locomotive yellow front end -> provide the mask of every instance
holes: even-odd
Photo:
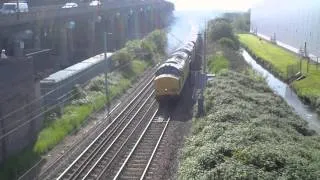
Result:
[[[175,98],[179,96],[181,90],[180,85],[180,80],[178,77],[168,74],[162,74],[164,75],[157,76],[154,81],[156,97],[158,100],[162,100],[164,98]]]

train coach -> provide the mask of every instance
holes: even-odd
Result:
[[[171,100],[177,100],[180,96],[182,90],[189,75],[191,61],[194,59],[196,53],[195,50],[196,50],[197,36],[192,36],[191,40],[189,41],[180,48],[175,51],[157,70],[155,74],[154,82],[156,98],[158,101]]]

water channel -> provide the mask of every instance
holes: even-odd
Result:
[[[243,50],[242,51],[242,55],[246,61],[253,69],[264,77],[265,77],[266,81],[268,85],[274,92],[280,96],[286,101],[288,105],[290,105],[299,116],[308,122],[309,127],[314,130],[318,133],[320,133],[320,122],[317,113],[308,106],[302,103],[301,101],[296,94],[288,85],[277,78],[275,76],[265,69],[254,60],[247,51]]]

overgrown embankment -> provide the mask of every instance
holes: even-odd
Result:
[[[239,36],[242,44],[255,58],[274,74],[283,80],[287,80],[288,66],[291,65],[297,65],[300,61],[298,56],[282,48],[268,42],[264,40],[259,40],[259,38],[253,35],[247,34],[240,34]],[[307,73],[307,61],[302,61],[302,72],[307,78],[297,81],[293,81],[292,85],[297,94],[301,98],[306,102],[312,105],[320,114],[320,72],[314,64],[309,64],[309,70]]]
[[[63,115],[58,117],[53,113],[47,116],[46,124],[44,128],[39,134],[34,146],[30,148],[18,155],[7,160],[0,170],[0,179],[12,179],[17,178],[17,176],[33,163],[39,159],[39,156],[45,153],[51,149],[64,139],[64,137],[80,128],[91,114],[104,107],[105,104],[121,95],[147,68],[152,66],[159,61],[161,57],[165,55],[165,47],[167,43],[166,34],[162,31],[156,30],[141,40],[137,40],[129,41],[124,48],[116,52],[113,56],[110,64],[115,70],[108,75],[109,97],[106,99],[105,92],[105,79],[104,75],[99,76],[91,80],[85,87],[77,86],[74,92],[74,97],[70,103],[65,105],[63,109]]]
[[[207,47],[207,51],[209,55],[208,58],[208,62],[207,66],[210,73],[217,73],[224,69],[231,69],[239,72],[247,69],[247,65],[243,58],[238,50],[240,46],[238,38],[234,33],[234,28],[233,30],[232,23],[227,19],[222,18],[219,18],[209,21],[209,26],[208,31],[209,37]]]
[[[312,136],[312,132],[307,129],[307,123],[295,114],[289,106],[279,97],[274,95],[262,78],[229,71],[226,71],[219,74],[216,78],[213,83],[210,83],[205,95],[206,99],[206,110],[207,116],[202,118],[194,119],[193,123],[192,134],[187,140],[185,147],[182,152],[181,163],[179,171],[179,179],[317,179],[320,175],[320,153],[319,136]]]

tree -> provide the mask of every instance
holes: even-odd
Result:
[[[231,24],[226,20],[220,18],[209,22],[209,37],[212,42],[216,41],[224,37],[232,39],[234,38],[234,36]]]

